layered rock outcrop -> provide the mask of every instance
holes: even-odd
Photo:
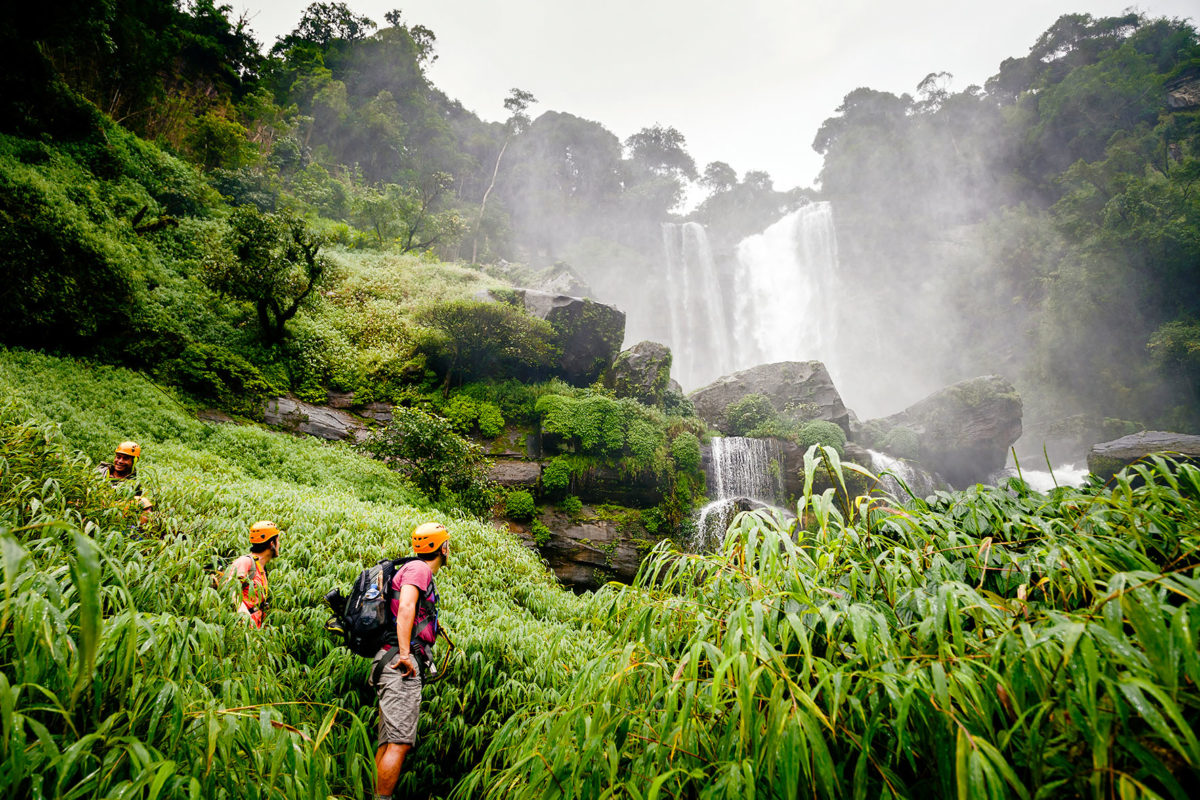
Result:
[[[1200,436],[1160,431],[1145,431],[1098,444],[1091,448],[1087,460],[1089,471],[1104,481],[1108,481],[1120,470],[1152,454],[1163,453],[1193,463],[1200,463]]]
[[[301,433],[332,441],[348,439],[358,439],[365,435],[365,428],[353,415],[338,409],[309,404],[287,397],[281,397],[267,401],[264,412],[264,423],[297,433]]]

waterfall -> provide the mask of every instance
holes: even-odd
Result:
[[[666,309],[670,339],[666,344],[671,348],[673,357],[672,374],[685,388],[695,388],[733,369],[730,329],[725,306],[725,295],[705,230],[698,222],[680,224],[663,224],[662,230],[669,290]]]
[[[713,500],[699,511],[692,546],[694,552],[710,551],[719,547],[728,526],[747,499],[770,506],[779,505],[783,491],[781,472],[782,454],[779,444],[773,440],[738,437],[714,437],[711,442],[711,461],[708,475],[709,493]]]
[[[791,212],[760,233],[740,241],[731,259],[717,265],[703,227],[697,223],[664,224],[662,229],[668,291],[663,311],[668,320],[668,344],[674,356],[672,375],[687,391],[702,386],[723,375],[764,363],[791,360],[822,360],[837,381],[839,361],[837,347],[839,289],[836,239],[832,209],[828,202],[811,203]]]
[[[737,344],[737,361],[739,368],[785,360],[822,360],[836,382],[836,347],[838,284],[836,239],[831,206],[826,202],[807,204],[787,215],[760,233],[745,239],[738,244],[735,278],[736,294],[733,337]]]

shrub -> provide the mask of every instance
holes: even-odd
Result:
[[[414,408],[396,407],[389,425],[359,445],[360,449],[387,460],[397,469],[408,476],[423,493],[432,500],[442,500],[451,504],[457,503],[469,513],[481,515],[487,512],[493,504],[496,490],[488,475],[490,465],[481,448],[458,435],[447,420]]]
[[[823,420],[812,420],[801,425],[797,434],[796,443],[804,449],[817,444],[833,448],[841,457],[843,453],[846,442],[845,432],[837,424]]]
[[[534,520],[530,526],[530,530],[535,543],[539,547],[543,547],[548,544],[553,534],[548,527],[539,520]]]
[[[561,457],[556,457],[543,467],[541,478],[542,487],[548,494],[557,494],[568,489],[570,485],[571,475],[571,468],[568,460]]]
[[[262,419],[264,402],[276,391],[253,365],[240,356],[218,346],[203,344],[190,344],[178,358],[166,364],[163,369],[163,376],[187,391],[232,412],[256,419]]]
[[[582,510],[582,502],[579,497],[572,495],[568,495],[559,502],[559,507],[563,512],[573,519],[577,518]]]
[[[520,522],[528,521],[535,516],[537,509],[532,495],[527,490],[513,490],[508,493],[505,500],[505,515],[509,518]]]
[[[731,403],[726,406],[726,415],[731,435],[742,436],[747,435],[754,429],[775,418],[777,415],[770,401],[764,394],[749,394]]]
[[[495,438],[503,434],[505,421],[502,413],[499,407],[493,403],[485,402],[478,403],[478,428],[481,435],[487,438]]]
[[[920,455],[920,441],[916,432],[906,426],[898,426],[887,433],[880,444],[881,449],[900,458],[911,459],[918,459]]]
[[[671,443],[671,455],[677,470],[685,472],[694,472],[699,470],[701,465],[701,451],[699,439],[692,433],[685,431],[675,437]]]
[[[656,470],[665,466],[666,445],[665,418],[661,413],[628,398],[616,400],[603,395],[588,392],[579,397],[550,394],[544,395],[537,401],[536,409],[542,416],[542,432],[561,439],[559,445],[578,454],[624,461],[627,468]],[[557,444],[550,437],[548,444],[553,447]]]

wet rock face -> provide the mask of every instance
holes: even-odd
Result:
[[[1172,454],[1176,459],[1200,464],[1200,436],[1159,431],[1145,431],[1094,445],[1088,454],[1088,467],[1090,472],[1106,482],[1118,471],[1153,453]]]
[[[961,488],[986,480],[1004,466],[1009,449],[1022,434],[1022,402],[1012,384],[1002,377],[993,375],[974,378],[959,382],[932,394],[897,414],[864,423],[863,427],[885,440],[895,429],[904,428],[916,435],[917,458],[924,469],[938,474],[955,487]]]
[[[535,545],[530,534],[522,527],[510,525],[510,530],[526,539],[530,547],[535,547],[551,570],[564,585],[579,591],[599,588],[610,579],[632,584],[644,554],[650,543],[623,532],[618,522],[604,519],[580,519],[574,521],[569,517],[556,511],[547,511],[539,517],[551,532],[550,539],[540,546]]]
[[[824,364],[818,361],[784,362],[761,365],[720,378],[707,386],[693,391],[689,396],[699,417],[726,434],[731,433],[726,412],[728,405],[750,394],[760,394],[767,397],[776,411],[799,420],[823,419],[839,425],[844,431],[849,432],[850,415]]]
[[[512,293],[527,312],[550,323],[557,335],[556,342],[563,352],[557,369],[566,382],[578,386],[589,385],[611,366],[618,355],[624,337],[625,314],[617,308],[588,299],[518,288]],[[485,293],[486,299],[497,299],[493,294]]]
[[[647,405],[661,406],[671,385],[670,373],[672,361],[671,351],[665,345],[643,340],[619,354],[612,366],[604,375],[604,385],[618,397],[635,399]]]
[[[361,439],[365,434],[365,428],[350,414],[340,410],[301,402],[291,398],[283,397],[267,401],[264,412],[264,422],[269,425],[283,428],[292,432],[305,434],[332,441],[348,439]]]

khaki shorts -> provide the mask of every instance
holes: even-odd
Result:
[[[415,745],[422,687],[419,674],[406,678],[401,671],[388,666],[396,657],[396,648],[378,651],[372,662],[371,676],[375,676],[380,660],[384,661],[378,681],[374,686],[379,700],[379,721],[377,747],[390,743]]]

